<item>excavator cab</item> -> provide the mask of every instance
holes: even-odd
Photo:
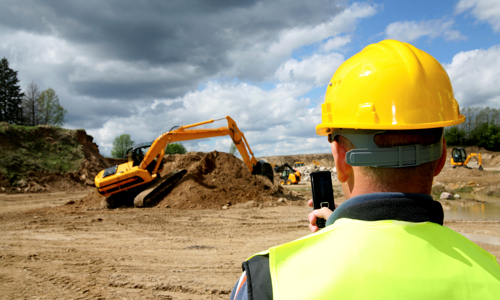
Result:
[[[463,163],[467,159],[467,155],[464,148],[453,148],[452,151],[452,159],[454,163]]]
[[[148,143],[143,143],[135,145],[131,148],[128,149],[126,155],[128,161],[133,163],[132,166],[137,166],[141,163],[144,158],[145,153],[147,153],[152,144],[152,142],[146,142]]]

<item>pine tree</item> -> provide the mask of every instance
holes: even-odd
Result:
[[[14,124],[22,124],[22,100],[24,95],[21,90],[17,76],[17,72],[9,68],[9,64],[6,58],[3,58],[0,62],[0,121],[2,121]]]

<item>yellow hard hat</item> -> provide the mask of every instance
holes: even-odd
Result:
[[[423,129],[449,126],[459,124],[465,121],[465,117],[460,114],[459,106],[454,96],[450,80],[445,70],[437,60],[427,53],[409,44],[393,40],[385,40],[378,43],[370,45],[346,61],[337,69],[330,82],[326,91],[325,102],[322,106],[322,123],[316,126],[316,133],[320,135],[328,135],[330,129],[339,128],[356,129],[391,130]]]

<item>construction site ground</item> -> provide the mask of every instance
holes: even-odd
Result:
[[[170,157],[165,164],[165,172],[181,167],[189,170],[187,177],[161,202],[153,208],[131,208],[105,209],[95,190],[87,187],[75,189],[68,185],[38,193],[0,193],[0,299],[228,299],[232,288],[241,273],[241,263],[251,255],[275,245],[299,238],[310,233],[307,218],[310,208],[305,205],[310,196],[310,186],[306,183],[283,188],[269,185],[260,178],[249,177],[244,165],[232,162],[228,155],[216,152],[208,155],[192,153],[188,156]],[[500,175],[496,162],[497,156],[490,159],[485,171],[446,166],[442,174],[436,178],[436,184],[442,184],[445,188],[480,195],[489,195],[493,201],[498,198]],[[491,237],[493,242],[476,243],[500,259],[500,216],[492,219],[446,219],[445,225],[461,233]],[[444,207],[471,207],[484,210],[485,205],[464,197],[460,200],[442,201]],[[334,182],[336,204],[344,202],[339,183]]]

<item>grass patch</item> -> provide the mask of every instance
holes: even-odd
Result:
[[[82,145],[77,142],[77,135],[76,131],[56,127],[46,126],[30,126],[10,125],[3,122],[0,127],[0,170],[5,178],[14,186],[22,179],[25,179],[30,172],[36,172],[65,173],[78,170],[81,162],[84,157],[83,149]]]
[[[455,193],[470,193],[474,191],[473,187],[465,186],[467,187],[462,187],[455,190]]]

